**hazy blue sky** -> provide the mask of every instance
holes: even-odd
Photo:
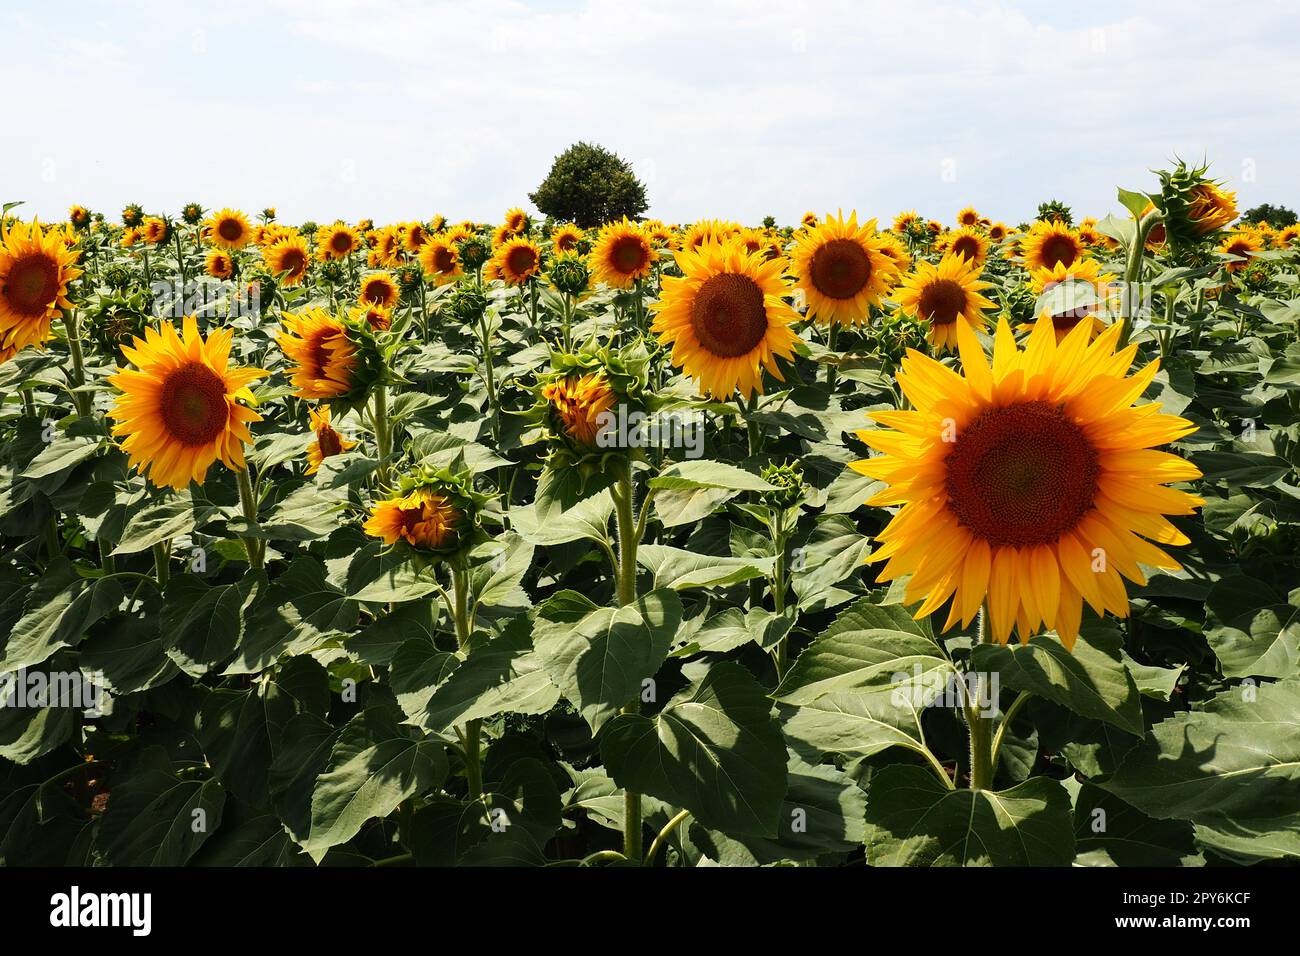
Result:
[[[908,206],[948,222],[965,203],[1012,223],[1030,216],[1040,200],[1054,196],[1096,215],[1115,209],[1114,187],[1148,188],[1150,172],[1174,154],[1209,157],[1246,206],[1267,200],[1300,207],[1300,4],[1289,2],[1190,3],[828,2],[570,0],[552,3],[287,0],[191,4],[144,0],[110,3],[43,2],[0,12],[0,35],[9,79],[0,126],[0,200],[26,199],[25,213],[61,218],[72,201],[115,214],[128,200],[171,212],[188,200],[254,209],[274,203],[284,219],[497,218],[538,184],[556,153],[578,138],[602,143],[630,160],[648,186],[652,214],[674,222],[719,215],[754,222],[769,212],[788,223],[808,209],[852,208],[883,219]]]

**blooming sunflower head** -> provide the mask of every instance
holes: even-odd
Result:
[[[919,261],[914,271],[904,278],[892,298],[904,312],[929,325],[927,337],[932,346],[940,350],[956,348],[956,332],[959,318],[981,329],[985,325],[984,311],[993,307],[993,303],[980,293],[991,284],[979,279],[980,271],[974,264],[960,256],[949,253],[936,265],[927,261]]]
[[[456,245],[445,232],[431,236],[421,248],[418,260],[426,276],[437,285],[444,285],[455,281],[463,275]]]
[[[526,233],[530,225],[530,216],[518,206],[507,211],[504,218],[503,227],[507,229],[509,234],[516,235]]]
[[[261,417],[239,401],[253,402],[250,383],[268,374],[262,369],[229,366],[233,329],[218,330],[204,340],[193,317],[186,317],[180,335],[170,323],[146,330],[144,338],[135,338],[133,346],[122,346],[121,353],[134,368],[121,368],[108,381],[121,391],[108,415],[116,422],[112,431],[119,438],[132,466],[145,473],[155,486],[183,489],[192,481],[202,485],[209,467],[218,460],[235,471],[244,467],[244,444],[252,441],[247,426]]]
[[[421,561],[449,561],[457,564],[463,561],[469,549],[486,539],[480,517],[489,498],[475,491],[469,474],[446,470],[417,468],[414,472],[401,478],[393,496],[374,503],[363,529],[366,534],[380,539],[388,546],[406,549],[411,557]]]
[[[624,217],[621,221],[608,224],[602,228],[592,247],[589,260],[595,281],[619,289],[631,288],[637,281],[648,276],[658,258],[658,251],[648,234],[637,224]]]
[[[241,249],[253,239],[253,230],[246,216],[243,212],[229,208],[225,208],[211,215],[204,225],[204,233],[208,241],[216,247],[229,250]]]
[[[376,272],[363,277],[360,283],[357,301],[359,305],[378,305],[388,309],[395,307],[400,299],[400,291],[397,282],[389,272]]]
[[[892,230],[897,233],[904,234],[911,232],[914,226],[923,222],[921,217],[917,211],[913,209],[903,211],[896,215],[893,221]]]
[[[976,209],[970,205],[960,210],[955,221],[958,227],[975,227],[980,221],[980,215]]]
[[[488,265],[489,277],[501,279],[507,286],[521,286],[538,274],[541,267],[541,250],[533,241],[522,236],[512,235],[495,248],[493,256]]]
[[[1277,248],[1281,248],[1286,249],[1294,247],[1300,244],[1300,223],[1286,226],[1276,232],[1274,238],[1274,242]]]
[[[900,264],[876,229],[876,220],[859,224],[855,211],[846,218],[841,214],[827,217],[818,224],[799,232],[790,260],[791,270],[808,306],[808,316],[823,324],[855,325],[866,322],[870,312],[893,287],[900,275]]]
[[[652,326],[662,344],[672,346],[671,362],[697,381],[702,393],[724,400],[737,391],[745,398],[763,390],[762,368],[784,381],[775,359],[792,359],[800,340],[790,327],[800,317],[783,299],[793,291],[785,277],[786,261],[746,253],[743,247],[733,242],[722,244],[711,242],[694,251],[683,250],[676,255],[682,277],[665,277],[663,296],[654,304],[655,316]]]
[[[1217,251],[1223,255],[1233,257],[1223,264],[1229,273],[1239,272],[1245,269],[1250,259],[1264,249],[1264,243],[1257,233],[1241,230],[1226,237],[1218,247]]]
[[[297,233],[289,233],[278,238],[263,250],[263,260],[268,271],[277,278],[278,283],[282,286],[289,287],[301,284],[306,274],[311,260],[310,253],[306,239]]]
[[[1051,269],[1039,269],[1031,277],[1029,287],[1038,297],[1034,314],[1050,318],[1059,342],[1081,322],[1090,327],[1089,340],[1106,328],[1099,314],[1109,311],[1113,296],[1113,285],[1117,278],[1113,273],[1102,273],[1100,264],[1094,259],[1084,258],[1067,267],[1059,263]],[[1034,322],[1025,322],[1016,327],[1021,331],[1030,332],[1034,329]]]
[[[430,234],[423,222],[413,221],[401,225],[400,232],[402,248],[405,252],[416,255]]]
[[[907,356],[897,379],[913,408],[871,415],[884,428],[859,432],[861,440],[884,454],[852,464],[854,469],[889,486],[869,500],[874,505],[902,506],[877,538],[881,545],[868,560],[885,563],[879,580],[909,576],[906,600],[920,602],[917,618],[950,604],[946,626],[969,624],[982,605],[987,606],[991,637],[1005,643],[1014,629],[1023,641],[1044,628],[1054,630],[1068,647],[1077,639],[1084,601],[1098,614],[1128,615],[1124,578],[1145,584],[1140,564],[1175,570],[1179,565],[1159,546],[1189,543],[1165,516],[1191,514],[1204,500],[1166,485],[1196,479],[1201,473],[1183,458],[1155,449],[1195,431],[1192,422],[1159,412],[1159,404],[1134,405],[1154,378],[1157,362],[1129,376],[1135,345],[1115,352],[1120,326],[1113,326],[1089,344],[1086,328],[1079,327],[1058,344],[1050,319],[1042,317],[1021,351],[1004,319],[998,326],[992,368],[969,324],[957,324],[963,374],[916,352]]]
[[[146,217],[141,228],[142,239],[151,244],[156,245],[166,242],[171,234],[171,225],[166,219],[154,216]]]
[[[551,230],[550,237],[555,254],[561,254],[577,251],[585,236],[584,230],[571,223],[564,223]]]
[[[1059,263],[1069,266],[1086,254],[1086,249],[1077,232],[1062,220],[1038,220],[1021,239],[1019,248],[1024,268],[1030,272],[1043,268],[1053,268]]]
[[[213,249],[208,251],[205,258],[205,270],[208,276],[222,280],[233,278],[234,273],[234,261],[232,255],[225,249]]]
[[[307,450],[308,464],[306,474],[316,474],[325,459],[339,455],[356,446],[356,442],[345,438],[332,427],[330,407],[326,404],[309,410],[310,424],[314,437]]]
[[[12,354],[30,345],[42,345],[49,337],[52,320],[63,309],[71,308],[68,292],[70,283],[82,274],[76,266],[79,254],[71,244],[69,234],[61,228],[43,228],[39,222],[26,223],[16,222],[0,235],[0,349]]]
[[[997,243],[1003,241],[1010,234],[1007,225],[999,221],[990,224],[987,230],[988,238],[993,242]]]
[[[317,247],[317,258],[323,261],[335,261],[345,259],[361,247],[361,234],[356,228],[348,226],[340,221],[319,230],[316,237]]]
[[[371,386],[383,376],[383,359],[369,327],[363,327],[357,322],[338,318],[322,308],[312,307],[297,313],[284,313],[277,340],[288,363],[288,376],[299,398],[314,400],[328,400],[346,407],[362,403],[369,394]]]
[[[945,251],[966,259],[978,268],[982,267],[987,259],[990,244],[988,236],[974,226],[962,226],[944,236],[943,247]]]

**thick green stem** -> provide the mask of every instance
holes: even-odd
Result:
[[[375,433],[378,457],[381,463],[377,471],[377,477],[380,484],[386,486],[388,482],[389,470],[389,458],[392,454],[392,432],[389,421],[387,387],[382,384],[376,384],[372,396],[372,423]]]
[[[73,388],[73,402],[79,416],[84,417],[88,416],[92,409],[92,401],[89,395],[79,390],[85,383],[84,355],[81,346],[79,324],[75,308],[64,312],[69,351],[73,367],[71,379]]]
[[[247,466],[236,472],[242,510],[245,519],[251,524],[257,524],[258,505],[254,492],[250,475]],[[261,543],[258,539],[249,537],[243,539],[250,566],[253,570],[260,570],[263,566],[264,556]]]
[[[785,534],[777,534],[776,539],[776,554],[772,584],[773,601],[776,613],[780,615],[784,613],[786,605],[786,555],[787,543]],[[788,664],[788,635],[779,640],[773,651],[773,658],[778,684],[785,674]]]
[[[483,795],[480,739],[482,720],[471,720],[466,723],[461,733],[468,794],[470,801],[478,801]],[[468,606],[469,594],[468,571],[455,567],[452,571],[453,608],[454,623],[458,645],[463,652],[468,651],[472,629]]]
[[[1029,691],[1022,691],[1016,698],[1002,717],[992,742],[990,762],[992,771],[996,772],[1002,746],[1005,736],[1009,729],[1012,721],[1032,695]]]
[[[670,820],[654,839],[645,857],[645,865],[652,865],[661,847],[678,827],[690,816],[690,811],[682,810]]]
[[[1119,344],[1120,348],[1126,347],[1132,334],[1134,302],[1138,283],[1141,277],[1146,240],[1152,228],[1164,219],[1158,211],[1152,211],[1136,223],[1135,234],[1128,253],[1121,304],[1121,313],[1122,327]]]
[[[631,458],[629,454],[620,460],[618,478],[613,495],[614,499],[618,547],[617,599],[620,607],[635,603],[637,596],[637,525],[634,515],[633,484],[633,466]],[[624,797],[624,855],[631,860],[640,860],[642,855],[643,835],[641,794],[625,788]],[[636,714],[640,708],[639,695],[622,707],[622,714]]]
[[[833,393],[837,384],[838,366],[833,361],[827,364],[827,382],[828,390]],[[828,347],[832,352],[836,352],[837,348],[839,329],[839,323],[832,323],[829,330],[828,339]]]
[[[166,588],[169,580],[169,566],[170,556],[168,544],[159,542],[151,547],[155,565],[155,575],[160,591]]]
[[[981,714],[981,702],[985,696],[986,678],[980,672],[974,672],[975,684],[973,691],[968,687],[967,693],[971,693],[973,700],[968,701],[967,713],[970,742],[970,789],[975,790],[991,790],[993,778],[992,743],[992,718]],[[979,643],[987,642],[990,638],[987,617],[987,607],[980,609],[977,633]]]

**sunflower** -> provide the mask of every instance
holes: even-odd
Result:
[[[801,227],[806,228],[811,228],[816,226],[818,222],[818,217],[816,213],[812,211],[806,211],[801,218]]]
[[[192,316],[183,319],[183,336],[169,322],[146,330],[144,338],[134,337],[134,346],[121,346],[122,355],[136,368],[122,368],[107,380],[121,391],[108,415],[116,421],[111,433],[126,438],[121,442],[132,466],[145,473],[154,485],[183,489],[192,481],[202,485],[209,467],[218,459],[234,471],[244,468],[243,444],[253,441],[246,425],[262,419],[260,415],[237,402],[254,400],[248,385],[268,373],[261,369],[228,366],[234,329],[216,330],[204,341]]]
[[[361,246],[361,235],[357,229],[338,221],[320,231],[317,238],[317,258],[322,261],[345,259]]]
[[[986,601],[992,637],[1004,644],[1015,626],[1022,642],[1042,628],[1054,629],[1068,648],[1077,638],[1084,600],[1098,613],[1129,613],[1123,578],[1145,584],[1139,563],[1174,570],[1179,565],[1156,545],[1183,545],[1189,540],[1163,516],[1191,514],[1204,500],[1164,484],[1198,478],[1201,472],[1180,457],[1153,449],[1195,431],[1192,422],[1159,412],[1159,404],[1133,405],[1155,377],[1157,362],[1128,377],[1136,346],[1114,352],[1121,327],[1115,324],[1090,344],[1082,326],[1057,344],[1050,319],[1042,317],[1020,352],[1004,319],[998,326],[992,370],[970,325],[957,324],[963,375],[913,351],[904,360],[897,380],[915,410],[878,412],[871,417],[891,430],[861,430],[860,439],[885,454],[852,464],[854,470],[890,485],[868,503],[903,506],[877,538],[883,544],[868,560],[886,563],[878,578],[886,582],[909,574],[906,601],[921,601],[918,619],[952,599],[945,629],[960,621],[967,626]]]
[[[416,221],[404,224],[400,229],[402,246],[405,251],[412,254],[417,254],[427,239],[429,234],[423,223]]]
[[[783,274],[788,263],[782,258],[766,260],[761,254],[747,254],[739,244],[709,242],[696,251],[680,251],[676,260],[684,276],[665,278],[663,295],[653,306],[656,314],[652,327],[663,345],[673,344],[671,362],[697,381],[703,393],[725,400],[738,389],[744,398],[763,391],[762,366],[783,382],[775,357],[790,359],[799,340],[789,326],[800,317],[783,299],[793,291]]]
[[[1020,249],[1024,267],[1031,272],[1044,267],[1051,268],[1061,262],[1068,267],[1085,254],[1084,246],[1076,231],[1058,220],[1036,222],[1022,239]]]
[[[573,224],[565,223],[553,229],[550,236],[554,251],[558,254],[574,251],[583,239],[585,234],[583,230]]]
[[[292,286],[301,283],[306,273],[310,260],[310,255],[306,239],[294,232],[278,239],[264,250],[263,258],[267,268],[285,286]]]
[[[166,242],[170,235],[171,229],[167,221],[159,217],[149,217],[144,220],[141,230],[141,234],[145,241],[155,245]]]
[[[958,212],[956,222],[959,227],[973,227],[979,224],[981,216],[972,206],[967,206]]]
[[[1051,269],[1039,269],[1030,278],[1030,289],[1039,296],[1063,283],[1071,283],[1071,290],[1087,291],[1083,285],[1091,286],[1091,299],[1071,308],[1079,300],[1072,294],[1066,296],[1061,309],[1044,312],[1052,320],[1058,342],[1062,341],[1081,321],[1090,327],[1089,341],[1102,332],[1107,326],[1097,315],[1098,310],[1108,308],[1111,298],[1111,286],[1117,278],[1113,273],[1102,273],[1100,265],[1096,260],[1087,257],[1067,267],[1059,263]],[[1032,332],[1035,323],[1026,322],[1017,325],[1017,331]]]
[[[506,211],[504,223],[504,228],[508,229],[510,234],[519,234],[525,232],[529,225],[529,216],[520,208],[516,207]]]
[[[541,254],[539,247],[531,240],[518,236],[514,236],[495,248],[494,254],[488,265],[489,276],[500,279],[510,286],[520,286],[540,272]]]
[[[242,248],[254,237],[246,215],[241,211],[225,208],[211,216],[204,225],[205,233],[211,242],[218,247],[231,250]]]
[[[1216,183],[1207,180],[1198,184],[1191,189],[1187,205],[1187,213],[1193,229],[1197,234],[1203,236],[1223,228],[1232,222],[1238,215],[1234,192],[1222,190]]]
[[[360,305],[377,305],[390,309],[397,305],[400,298],[400,291],[396,282],[392,275],[386,272],[375,272],[362,279],[357,300]]]
[[[659,220],[649,220],[641,224],[643,229],[653,242],[662,246],[670,246],[674,239],[674,229]]]
[[[1080,259],[1068,266],[1061,262],[1051,267],[1043,267],[1035,270],[1030,274],[1029,288],[1036,295],[1040,295],[1059,283],[1067,281],[1091,282],[1100,292],[1117,277],[1113,274],[1100,272],[1101,266],[1098,261],[1089,257]]]
[[[972,226],[963,226],[958,229],[948,233],[944,240],[944,250],[969,260],[977,268],[982,267],[986,261],[990,243],[988,237]]]
[[[375,264],[386,266],[392,266],[398,263],[402,246],[397,226],[387,226],[382,229],[372,232],[370,237],[373,250]]]
[[[514,231],[510,229],[509,225],[504,224],[497,227],[493,232],[491,241],[494,248],[503,245],[516,235]]]
[[[344,439],[331,425],[331,413],[328,405],[323,405],[318,410],[314,408],[309,410],[309,420],[316,439],[307,448],[308,465],[306,474],[313,474],[317,473],[324,459],[338,455],[356,446],[357,442]]]
[[[1000,221],[992,223],[987,229],[988,238],[993,242],[1000,242],[1006,238],[1009,234],[1008,227]]]
[[[896,234],[888,233],[877,233],[876,238],[879,244],[880,251],[894,260],[900,273],[911,268],[912,258],[904,242]]]
[[[127,227],[137,227],[142,223],[144,216],[142,208],[138,203],[131,203],[123,208],[121,215],[122,224]]]
[[[348,311],[349,318],[359,324],[364,323],[371,329],[377,332],[390,330],[392,323],[390,310],[380,305],[370,304],[351,308]]]
[[[293,365],[289,377],[301,399],[331,399],[348,393],[354,387],[353,372],[357,362],[356,350],[343,324],[321,308],[309,308],[300,313],[285,313],[282,320],[283,330],[277,334],[277,340],[285,356]]]
[[[1256,234],[1243,230],[1227,236],[1219,246],[1217,251],[1222,254],[1239,258],[1241,261],[1229,261],[1224,264],[1227,271],[1233,273],[1243,270],[1248,264],[1250,258],[1263,250],[1264,243]]]
[[[590,259],[594,280],[615,288],[626,289],[632,287],[636,281],[648,275],[659,255],[650,238],[641,227],[624,217],[622,221],[608,224],[600,232],[592,248]]]
[[[222,249],[213,249],[208,252],[205,259],[205,271],[210,277],[218,279],[229,279],[233,276],[234,264],[230,253]]]
[[[924,261],[917,263],[916,269],[903,279],[893,298],[904,312],[930,324],[926,339],[937,349],[952,349],[957,345],[957,319],[962,318],[975,327],[982,328],[986,323],[982,312],[993,307],[993,303],[980,293],[991,284],[979,279],[980,270],[965,258],[949,253],[937,265]]]
[[[737,224],[719,220],[702,220],[693,224],[682,233],[679,248],[688,251],[694,251],[707,242],[723,243],[737,234],[740,228]]]
[[[122,248],[130,248],[140,241],[140,229],[131,227],[123,230],[119,243]]]
[[[362,527],[367,535],[380,538],[388,545],[393,545],[400,539],[417,548],[440,549],[455,541],[460,532],[460,526],[464,517],[449,497],[427,487],[418,487],[408,494],[378,502],[373,508],[371,516]]]
[[[893,219],[892,230],[897,233],[905,233],[922,220],[919,214],[916,210],[907,210],[900,213]]]
[[[30,345],[40,345],[49,337],[51,322],[61,309],[71,308],[72,304],[68,297],[69,284],[82,273],[75,265],[80,254],[70,245],[70,236],[62,229],[43,229],[38,221],[29,224],[17,222],[0,236],[0,348],[10,355]]]
[[[846,220],[842,213],[826,217],[822,222],[799,233],[791,257],[791,271],[808,304],[808,316],[823,324],[853,325],[865,322],[871,309],[891,290],[899,276],[899,266],[894,257],[886,253],[876,231],[876,220],[869,220],[860,226],[855,211]]]
[[[72,205],[69,210],[69,223],[78,229],[84,229],[90,224],[90,213],[84,206],[78,205]]]
[[[1275,233],[1274,241],[1278,248],[1291,248],[1300,238],[1300,223],[1296,223],[1285,227]]]
[[[456,246],[451,240],[449,233],[439,233],[431,237],[421,248],[418,260],[425,273],[438,285],[443,285],[454,281],[463,275]]]
[[[569,438],[584,446],[595,447],[600,426],[600,416],[615,404],[615,396],[606,377],[598,372],[585,375],[573,374],[545,385],[542,390],[542,396],[550,402],[554,413]]]

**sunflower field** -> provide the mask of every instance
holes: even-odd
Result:
[[[1300,848],[1300,227],[1240,221],[1234,196],[1204,168],[1173,163],[1099,222],[1048,201],[1035,221],[1010,226],[966,207],[948,224],[908,211],[891,220],[809,212],[798,225],[618,220],[587,229],[510,210],[499,225],[444,220],[285,225],[272,209],[70,210],[67,223],[41,222],[5,205],[0,260],[0,862],[10,866],[843,865],[1223,866],[1295,861]]]

